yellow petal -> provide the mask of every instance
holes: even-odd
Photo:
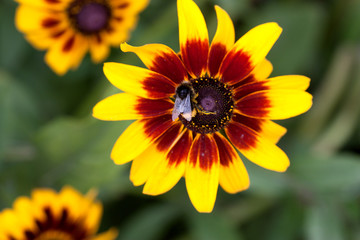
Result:
[[[185,172],[186,186],[190,200],[197,211],[202,212],[212,212],[215,203],[219,181],[219,154],[216,143],[211,135],[206,135],[198,134],[195,138],[190,150]]]
[[[258,134],[260,135],[265,138],[266,138],[275,144],[278,143],[278,142],[282,136],[284,136],[287,131],[288,130],[284,127],[270,120],[263,120],[262,123],[261,128],[261,132]]]
[[[310,78],[300,75],[283,75],[285,76],[280,76],[268,79],[263,81],[265,86],[266,86],[271,89],[288,89],[301,90],[305,91],[309,86],[310,82]]]
[[[266,79],[269,77],[273,70],[273,66],[269,60],[265,59],[259,63],[254,69],[251,73],[251,76],[256,80],[261,80]]]
[[[84,214],[85,214],[84,224],[87,228],[90,234],[95,234],[97,231],[99,227],[103,211],[103,208],[101,203],[97,202],[92,202],[85,210]]]
[[[53,0],[15,0],[20,4],[27,5],[43,9],[44,10],[60,11],[64,11],[65,9],[68,5],[71,0],[59,0],[61,1]]]
[[[12,239],[23,239],[25,238],[23,228],[24,226],[21,225],[21,223],[18,218],[14,211],[10,209],[6,209],[1,212],[0,213],[0,235],[1,237],[1,233],[7,237],[3,238],[4,240],[7,239],[11,240]],[[10,235],[13,238],[9,238]]]

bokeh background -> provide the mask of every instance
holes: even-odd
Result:
[[[309,91],[314,95],[314,105],[309,112],[293,119],[278,121],[289,130],[278,144],[291,159],[291,165],[286,173],[271,172],[254,165],[243,157],[251,179],[251,185],[249,190],[233,195],[228,194],[219,188],[217,201],[212,214],[200,214],[195,211],[188,198],[183,178],[169,193],[156,197],[142,195],[142,187],[133,187],[129,179],[130,164],[118,166],[110,160],[110,151],[116,139],[131,122],[104,122],[91,118],[91,109],[100,100],[119,91],[108,82],[102,73],[102,64],[94,65],[88,55],[78,69],[58,78],[43,62],[44,53],[36,50],[28,44],[14,26],[14,15],[17,4],[11,0],[0,0],[0,210],[11,206],[16,197],[29,194],[34,187],[50,187],[58,190],[65,185],[71,185],[85,194],[91,187],[99,190],[99,198],[104,204],[104,213],[101,230],[114,226],[120,230],[119,239],[137,240],[174,239],[182,240],[241,239],[281,240],[296,239],[323,240],[360,239],[360,0],[315,0],[311,1],[289,0],[195,0],[205,15],[211,39],[216,29],[216,17],[213,7],[216,3],[228,11],[234,22],[238,38],[251,28],[263,22],[276,21],[285,29],[267,58],[275,65],[273,75],[298,74],[309,76],[312,80]],[[178,33],[176,1],[152,0],[147,8],[140,16],[139,24],[128,43],[139,45],[149,43],[163,43],[178,51]],[[119,48],[114,48],[107,61],[113,61],[143,66],[134,54],[121,52]]]

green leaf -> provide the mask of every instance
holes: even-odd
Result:
[[[110,154],[113,144],[129,122],[125,121],[121,122],[103,122],[89,118],[83,119],[65,118],[52,121],[39,132],[37,139],[38,144],[43,156],[38,164],[43,166],[42,172],[45,173],[41,178],[41,182],[51,186],[55,185],[60,187],[66,184],[70,184],[76,188],[85,192],[93,187],[104,187],[110,191],[116,189],[120,191],[129,186],[128,173],[124,172],[128,167],[115,165],[110,158]]]
[[[189,221],[190,232],[192,239],[203,240],[216,240],[220,239],[233,240],[238,240],[243,239],[231,221],[224,217],[216,214],[205,214],[193,212],[188,215]]]
[[[336,210],[338,206],[334,203],[329,201],[320,201],[315,203],[315,204],[308,208],[306,215],[307,215],[305,222],[305,239],[312,240],[342,240],[347,238],[344,235],[343,228],[344,228],[340,213]]]
[[[345,13],[341,14],[344,16],[340,20],[341,25],[340,30],[340,36],[344,36],[342,37],[347,41],[351,42],[358,43],[360,39],[360,29],[358,25],[360,21],[360,2],[358,1],[345,1],[345,6],[346,6]],[[339,1],[338,0],[339,4],[344,5],[344,1]]]
[[[245,19],[249,26],[248,29],[262,23],[274,21],[279,23],[283,30],[282,34],[269,54],[268,57],[274,65],[274,71],[273,76],[285,74],[297,74],[301,69],[306,68],[311,69],[319,48],[319,41],[324,30],[324,26],[325,14],[320,6],[311,2],[289,2],[286,4],[280,4],[277,2],[271,2],[254,14],[246,17]]]
[[[296,179],[302,183],[305,188],[314,190],[315,192],[324,193],[330,193],[335,194],[335,197],[342,197],[351,196],[357,192],[352,191],[360,185],[360,155],[343,154],[339,154],[329,158],[325,156],[307,155],[298,156],[293,160],[292,174]]]
[[[33,158],[35,150],[31,142],[32,135],[34,134],[36,128],[39,124],[39,111],[32,96],[28,94],[27,89],[22,87],[17,81],[4,71],[0,70],[0,138],[0,162],[3,160],[29,160]]]
[[[146,209],[134,214],[127,222],[127,223],[120,231],[119,235],[119,239],[126,240],[133,240],[137,239],[146,240],[152,240],[161,239],[161,236],[165,233],[169,226],[172,222],[179,214],[178,210],[171,205],[161,204],[163,205],[154,205]]]

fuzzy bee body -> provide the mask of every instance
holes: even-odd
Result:
[[[180,114],[188,121],[191,121],[192,117],[192,103],[191,105],[193,90],[190,84],[188,83],[182,83],[176,90],[175,100],[174,107],[172,113],[172,120],[174,121],[178,118]]]

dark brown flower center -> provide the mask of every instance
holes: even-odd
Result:
[[[217,79],[207,77],[190,80],[190,82],[195,94],[192,101],[192,106],[194,114],[190,122],[180,115],[179,117],[185,127],[197,133],[205,134],[219,131],[225,127],[232,117],[234,106],[233,96],[231,90],[228,86]]]
[[[50,207],[45,207],[44,212],[46,217],[41,220],[35,220],[36,228],[31,230],[25,230],[24,235],[26,236],[26,240],[77,240],[84,239],[88,237],[88,231],[85,226],[83,220],[85,219],[77,219],[75,220],[70,217],[68,210],[64,208],[61,213],[57,218],[52,212]]]
[[[68,15],[72,23],[77,30],[85,34],[92,34],[97,33],[106,28],[108,25],[111,14],[111,11],[108,4],[106,0],[75,0],[68,6]]]

